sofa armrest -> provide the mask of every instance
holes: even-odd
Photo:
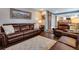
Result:
[[[4,32],[0,33],[0,34],[2,37],[2,46],[5,47],[7,46],[7,38]]]

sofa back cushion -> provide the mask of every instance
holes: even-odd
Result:
[[[27,30],[27,29],[25,25],[20,25],[21,31]]]
[[[32,24],[20,24],[20,27],[21,31],[33,30],[34,29],[34,25]]]
[[[2,24],[5,25],[12,25],[16,33],[17,32],[30,30],[33,30],[34,28],[34,24]],[[4,28],[1,28],[1,32],[6,32],[2,29]]]
[[[19,24],[13,24],[13,25],[15,32],[20,32],[20,29]]]
[[[59,31],[60,30],[67,31],[68,29],[68,27],[66,26],[58,26]]]
[[[30,30],[33,30],[34,29],[34,25],[32,24],[30,24],[29,27]]]
[[[21,31],[28,30],[29,30],[29,29],[28,25],[26,28],[26,25],[23,24],[21,25],[20,26]]]
[[[14,27],[11,25],[5,25],[1,27],[3,28],[6,35],[10,34],[15,33]]]

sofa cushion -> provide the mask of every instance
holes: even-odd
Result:
[[[33,30],[34,28],[33,24],[32,26],[31,24],[29,27],[30,30]]]
[[[23,36],[23,32],[15,32],[17,33],[13,33],[9,35],[6,36],[10,39],[11,38],[22,36]]]
[[[65,36],[62,36],[59,40],[59,41],[69,45],[73,47],[76,47],[76,39],[69,37]]]
[[[11,25],[6,25],[1,27],[4,29],[6,35],[10,34],[15,33],[14,27]]]
[[[14,27],[15,32],[19,32],[20,31],[19,27]]]
[[[29,26],[27,25],[26,24],[26,29],[29,30]]]
[[[29,25],[20,25],[20,27],[21,31],[28,30],[29,30]]]
[[[13,24],[13,25],[15,32],[20,32],[20,28],[18,24]]]
[[[12,38],[8,40],[8,43],[16,42],[17,41],[23,39],[23,36],[19,36]]]

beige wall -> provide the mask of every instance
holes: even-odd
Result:
[[[45,19],[42,19],[42,16],[40,12],[38,11],[35,12],[37,24],[38,23],[41,25],[45,25]]]

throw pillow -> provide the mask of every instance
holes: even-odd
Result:
[[[6,35],[14,33],[15,31],[12,25],[6,25],[4,26],[1,27],[4,29]]]

